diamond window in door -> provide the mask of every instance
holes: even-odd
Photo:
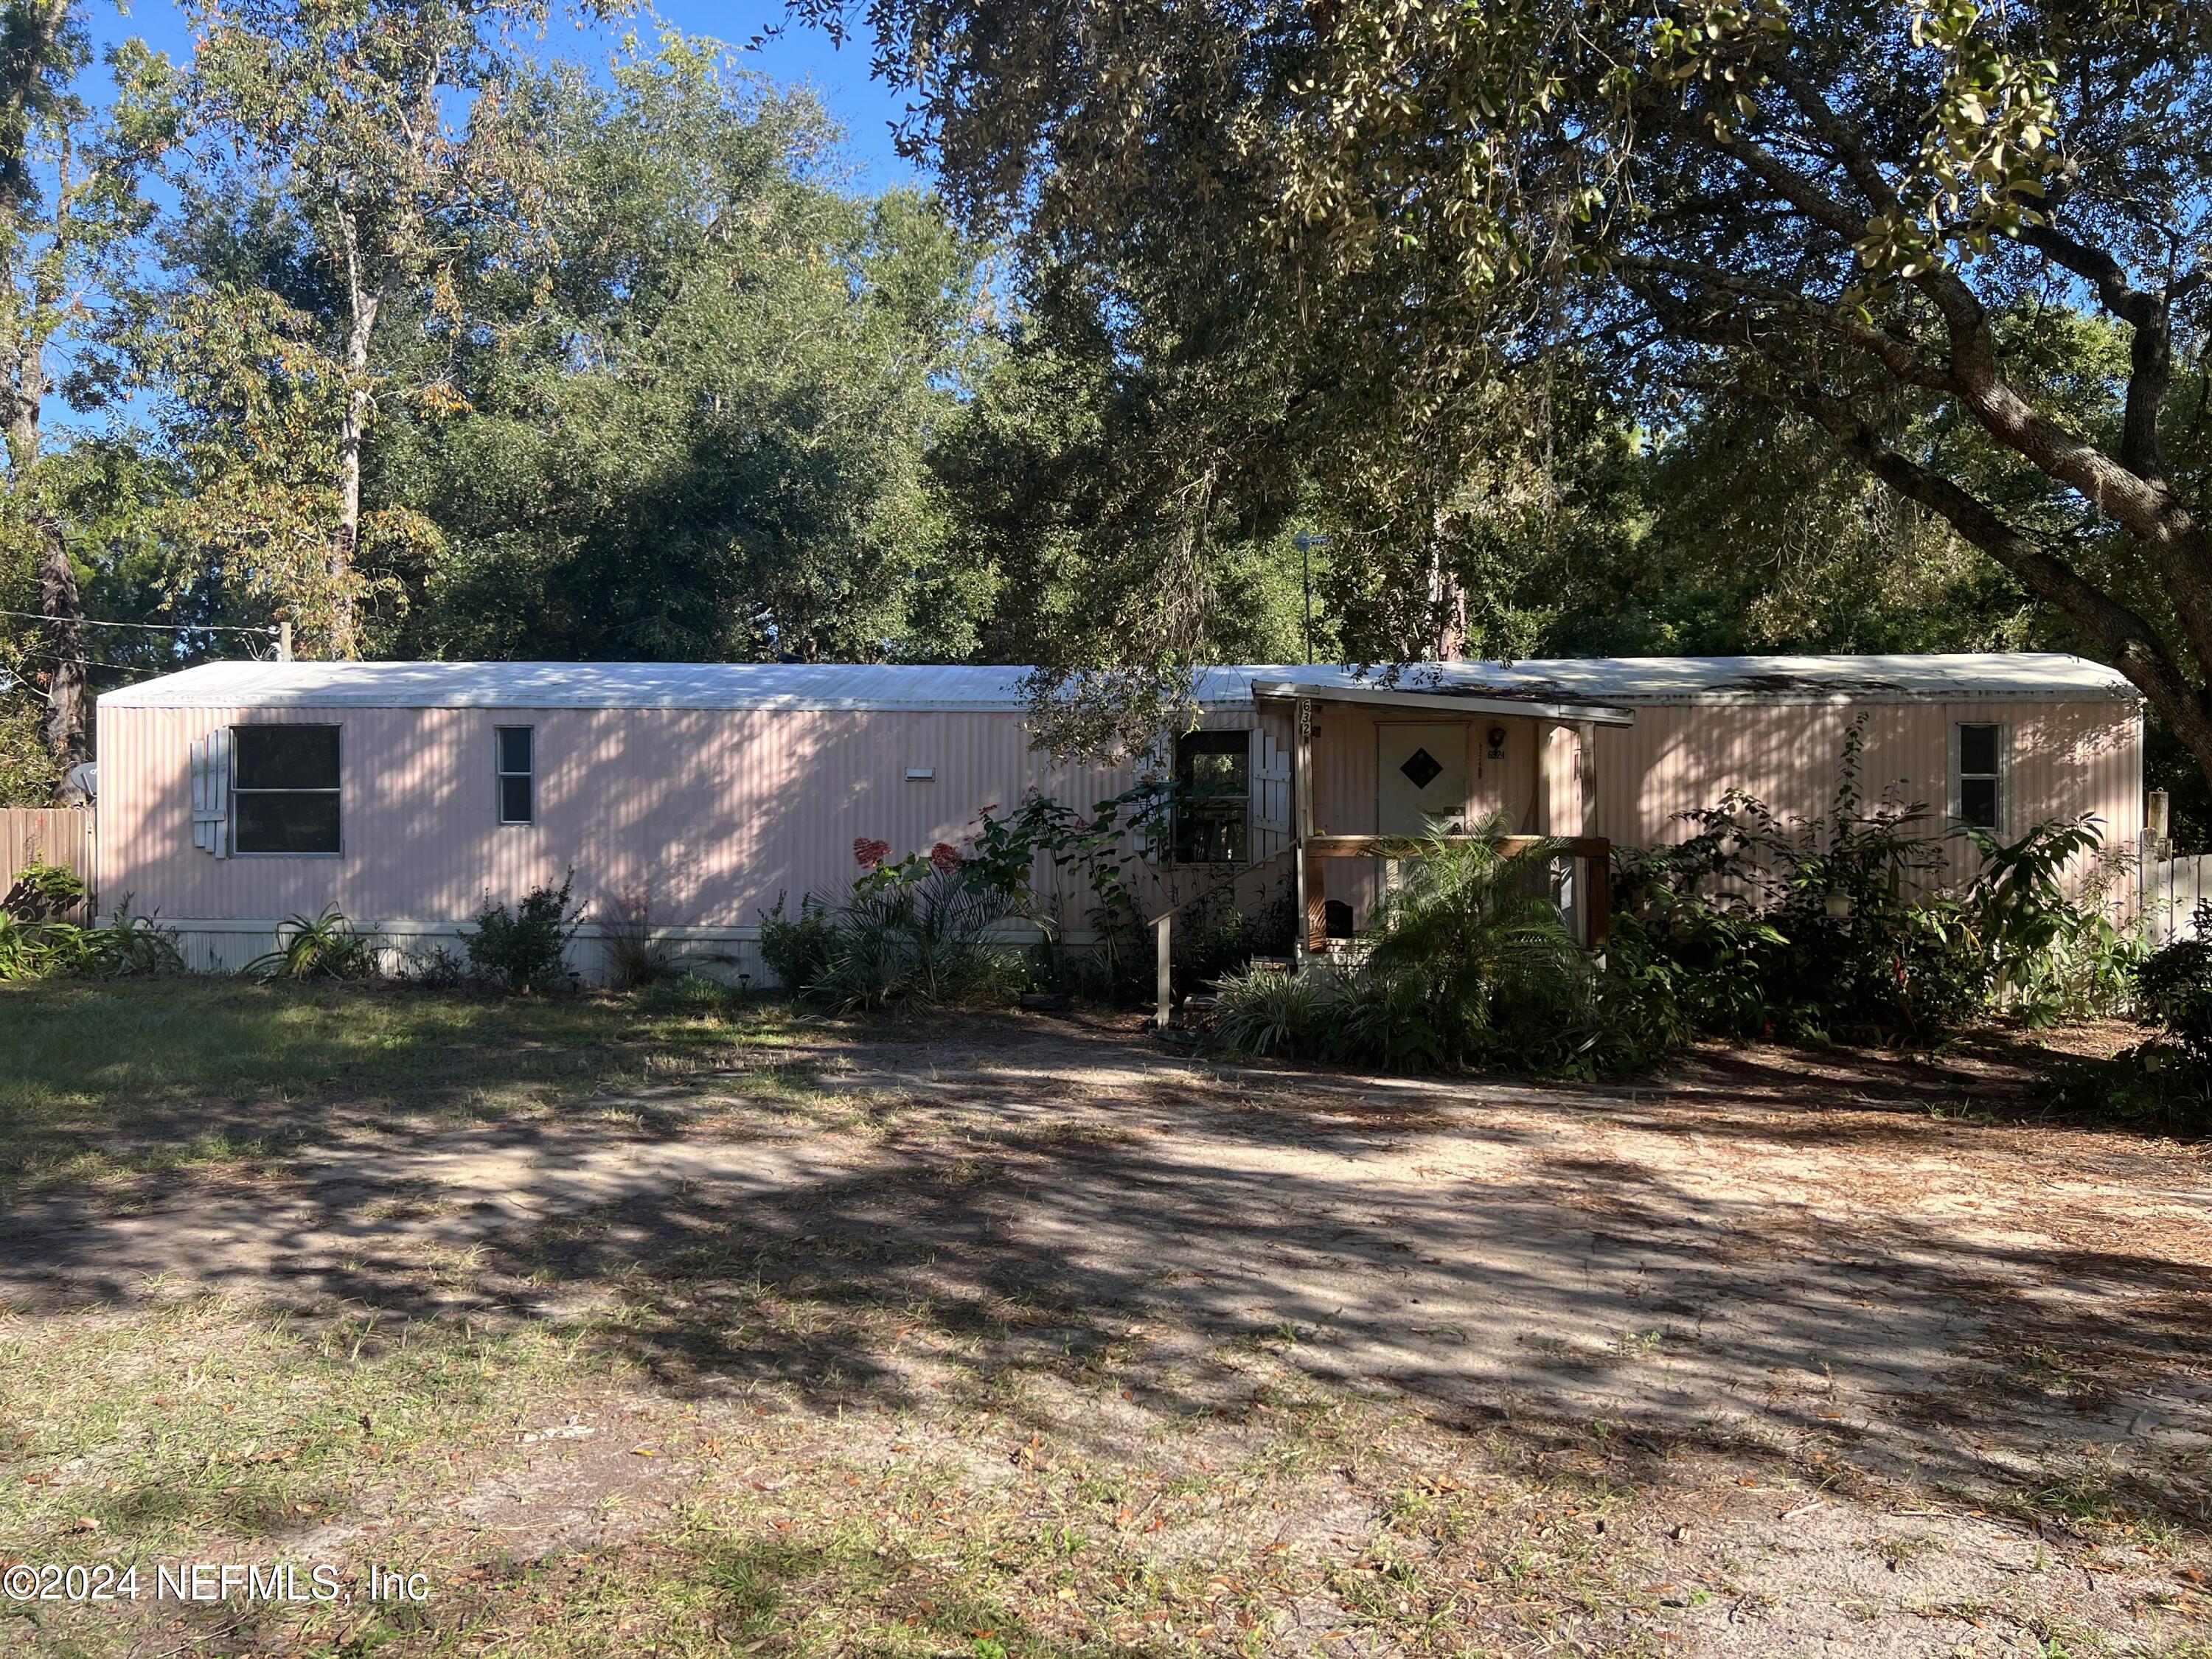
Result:
[[[1398,769],[1417,788],[1425,790],[1445,769],[1424,748],[1418,748]]]

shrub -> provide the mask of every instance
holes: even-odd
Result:
[[[474,972],[492,983],[515,993],[548,992],[572,985],[575,977],[567,965],[567,950],[581,909],[570,910],[573,870],[556,889],[546,884],[532,889],[512,908],[487,896],[474,920],[474,930],[465,939],[466,956]]]
[[[651,928],[648,898],[642,893],[611,897],[604,905],[604,942],[609,982],[617,989],[636,989],[671,976],[675,971],[670,946],[664,941],[654,938]]]
[[[1940,890],[1945,848],[1923,805],[1890,799],[1868,808],[1858,787],[1861,726],[1847,734],[1834,803],[1822,821],[1783,823],[1757,799],[1738,792],[1689,818],[1698,832],[1674,846],[1620,854],[1613,878],[1615,930],[1608,961],[1620,978],[1644,988],[1645,1014],[1671,1013],[1684,1031],[1741,1038],[1771,1035],[1799,1039],[1926,1037],[1952,1027],[1995,1005],[2034,1024],[2071,1013],[2109,1011],[2124,1000],[2136,946],[2093,904],[2069,900],[2058,881],[2064,866],[2101,844],[2093,819],[2040,823],[2012,842],[1967,828],[1983,868],[1961,896]]]
[[[1257,1055],[1319,1057],[1333,1046],[1322,1021],[1322,997],[1319,975],[1289,973],[1256,965],[1224,977],[1218,985],[1217,1031],[1226,1046]]]
[[[2099,907],[2078,903],[2066,896],[2058,878],[2069,861],[2096,853],[2102,842],[2094,817],[2045,822],[2008,844],[1984,829],[1966,829],[1984,862],[1962,904],[1986,958],[1990,999],[2032,1026],[2046,1026],[2066,1016],[2117,1012],[2129,1000],[2133,969],[2143,954],[2136,940],[2113,925]]]
[[[960,866],[928,866],[901,880],[860,884],[850,903],[827,915],[828,951],[813,977],[801,987],[806,993],[848,1010],[1011,1000],[1024,980],[1018,957],[990,936],[997,926],[1016,912],[1007,895],[969,885]]]
[[[374,938],[362,933],[333,905],[312,920],[298,914],[289,918],[279,931],[279,947],[248,963],[244,972],[262,976],[301,979],[363,980],[375,975],[379,967]]]
[[[2197,906],[2191,937],[2180,938],[2140,960],[2132,975],[2138,1012],[2155,1030],[2153,1036],[2106,1060],[2079,1060],[2061,1062],[2050,1083],[2060,1106],[2099,1115],[2162,1125],[2184,1133],[2202,1133],[2212,1129],[2212,901]]]
[[[408,984],[425,990],[443,991],[459,990],[467,986],[472,977],[469,963],[444,945],[434,945],[424,949],[408,952],[398,971],[398,977]]]
[[[2165,1030],[2179,1048],[2197,1064],[2212,1070],[2212,901],[2199,901],[2194,912],[2191,935],[2176,939],[2147,957],[2136,975],[2145,1016]]]
[[[1018,895],[992,878],[991,867],[946,843],[898,860],[888,860],[888,845],[863,839],[854,848],[863,870],[846,902],[834,906],[811,895],[802,900],[797,919],[787,916],[785,896],[763,920],[761,951],[767,964],[793,993],[851,1011],[1010,1000],[1027,980],[1021,957],[993,937],[999,924],[1020,912]]]
[[[1609,1073],[1646,1064],[1664,1051],[1653,1035],[1669,1028],[1639,1013],[1634,986],[1607,982],[1591,957],[1574,944],[1548,894],[1548,875],[1559,849],[1542,847],[1510,860],[1501,852],[1502,823],[1492,822],[1473,845],[1430,844],[1406,861],[1401,882],[1377,908],[1368,954],[1352,968],[1288,975],[1257,969],[1221,981],[1218,1026],[1226,1043],[1249,1051],[1334,1059],[1404,1071],[1483,1066],[1543,1073]]]
[[[763,963],[786,988],[799,994],[818,981],[830,959],[834,933],[826,905],[811,896],[802,898],[796,919],[786,915],[787,894],[780,893],[775,909],[762,915],[759,949]]]
[[[20,870],[4,896],[0,897],[0,913],[20,921],[36,923],[64,919],[85,903],[88,890],[81,878],[69,867],[35,860]]]

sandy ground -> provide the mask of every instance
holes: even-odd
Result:
[[[763,1277],[949,1335],[1000,1332],[990,1364],[1105,1343],[1161,1380],[1115,1412],[1038,1405],[1043,1432],[1094,1448],[1143,1437],[1161,1413],[1222,1402],[1206,1359],[1235,1344],[1322,1382],[1401,1401],[1437,1436],[1437,1456],[1601,1462],[1637,1497],[1610,1524],[1652,1593],[1633,1619],[1560,1627],[1557,1649],[1727,1655],[2060,1653],[2054,1631],[2093,1632],[2114,1651],[2199,1652],[2212,1504],[2212,1159],[2204,1146],[2033,1121],[2003,1054],[1914,1058],[1715,1049],[1664,1081],[1632,1088],[1389,1079],[1189,1060],[1123,1026],[1010,1018],[880,1042],[831,1038],[775,1057],[808,1087],[764,1106],[744,1072],[707,1075],[575,1110],[463,1130],[337,1123],[280,1178],[58,1197],[16,1211],[0,1234],[0,1296],[17,1318],[213,1290],[262,1307],[374,1307],[395,1316],[520,1319],[571,1311],[626,1273],[690,1263],[693,1312],[638,1328],[639,1413],[716,1412],[766,1378],[836,1395],[844,1447],[913,1439],[929,1364],[884,1350],[877,1326],[822,1324],[787,1346],[717,1342],[719,1288]],[[582,1420],[538,1443],[454,1516],[546,1551],[605,1534],[608,1492],[637,1527],[689,1474],[617,1455],[642,1431]],[[1374,1528],[1378,1498],[1347,1471],[1340,1489],[1317,1489],[1288,1537],[1351,1548]],[[1328,1652],[1332,1610],[1288,1608],[1272,1646]],[[1677,1584],[1726,1583],[1729,1595],[1668,1595]]]

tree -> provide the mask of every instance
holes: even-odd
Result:
[[[0,511],[0,542],[27,553],[43,628],[46,760],[57,775],[88,755],[85,616],[76,562],[46,453],[46,404],[58,392],[52,359],[64,338],[89,314],[88,293],[118,270],[152,210],[138,188],[143,172],[171,137],[162,91],[167,66],[133,40],[108,55],[116,91],[111,105],[95,110],[78,88],[93,59],[82,7],[72,0],[7,0],[0,7],[0,436],[4,436],[7,471]]]
[[[1007,238],[1023,320],[1015,351],[1079,397],[1097,463],[1067,469],[1077,488],[1055,528],[1063,546],[1083,548],[1066,573],[1110,602],[1066,605],[1060,624],[1036,637],[1043,691],[1093,695],[1156,704],[1200,665],[1232,653],[1250,630],[1241,605],[1255,556],[1298,567],[1286,530],[1299,522],[1326,528],[1345,550],[1321,569],[1340,650],[1370,662],[1514,647],[1527,629],[1492,603],[1483,469],[1506,470],[1533,439],[1525,390],[1508,383],[1500,320],[1473,307],[1451,240],[1392,241],[1364,263],[1321,263],[1287,251],[1275,228],[1297,158],[1285,136],[1296,118],[1312,30],[1300,12],[1257,6],[1100,9],[1056,0],[1034,5],[799,3],[793,9],[838,28],[873,30],[879,71],[914,94],[902,143],[933,163],[948,203],[975,234]]]
[[[1361,345],[1423,390],[1392,405],[1364,378],[1334,388],[1308,370],[1289,402],[1392,412],[1414,434],[1466,387],[1500,375],[1522,412],[1540,411],[1546,362],[1582,349],[1644,394],[1684,390],[1698,406],[1784,410],[1991,558],[2131,678],[2201,764],[2212,770],[2212,554],[2203,527],[2201,403],[2187,370],[2203,362],[2209,155],[2196,135],[2211,85],[2203,7],[2157,1],[2121,9],[2056,0],[1983,13],[1966,0],[1657,0],[1647,4],[1281,3],[1117,10],[993,0],[799,0],[801,14],[874,32],[880,66],[915,94],[908,143],[939,157],[953,199],[978,219],[1018,224],[1033,262],[1155,269],[1203,256],[1305,361],[1350,361]],[[2048,334],[2103,316],[2126,343],[2127,368],[2083,409],[2046,379]],[[1986,464],[1972,480],[1931,434],[1971,427]]]
[[[814,100],[734,72],[716,44],[672,35],[599,82],[568,65],[514,83],[509,107],[533,133],[546,188],[541,210],[504,237],[481,226],[449,289],[469,327],[456,336],[410,329],[416,379],[436,371],[455,394],[448,404],[396,410],[368,451],[368,498],[432,526],[404,579],[406,620],[384,635],[397,650],[440,655],[947,660],[967,654],[992,584],[951,544],[922,459],[976,374],[984,344],[981,249],[956,234],[935,204],[907,190],[856,198],[834,188],[838,135]]]
[[[221,141],[202,153],[212,176],[200,199],[258,205],[264,232],[295,235],[288,292],[233,289],[234,311],[262,325],[295,388],[321,388],[330,401],[330,506],[319,604],[309,618],[320,647],[337,658],[358,654],[362,632],[364,450],[374,418],[395,398],[438,398],[442,382],[396,386],[380,323],[405,301],[417,301],[416,321],[458,323],[443,301],[472,225],[505,212],[527,215],[539,181],[527,135],[507,118],[505,94],[520,73],[505,34],[542,24],[551,7],[533,0],[199,0],[190,100],[195,133]],[[283,481],[295,498],[304,479]]]

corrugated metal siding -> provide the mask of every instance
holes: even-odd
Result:
[[[654,709],[204,709],[131,707],[101,700],[99,890],[107,909],[124,900],[173,920],[271,919],[335,904],[358,921],[458,921],[489,894],[507,899],[574,866],[581,900],[644,893],[658,925],[750,927],[781,892],[843,894],[854,877],[853,840],[879,837],[903,853],[960,836],[986,805],[1014,806],[1033,787],[1085,810],[1131,786],[1135,767],[1061,766],[1031,748],[1018,714]],[[1633,727],[1597,732],[1595,832],[1629,845],[1674,840],[1685,832],[1678,816],[1741,787],[1784,813],[1814,817],[1828,809],[1850,708],[1803,705],[1644,708]],[[2108,842],[2131,842],[2142,825],[2140,714],[2124,703],[1874,704],[1863,779],[1871,800],[1895,779],[1942,810],[1947,801],[1948,728],[1954,719],[2002,720],[2014,729],[2014,826],[2093,810],[2105,819]],[[216,859],[191,847],[190,744],[217,727],[248,720],[339,723],[343,728],[345,854],[339,859]],[[1374,829],[1376,722],[1389,712],[1319,704],[1315,806],[1322,831],[1359,834]],[[1471,754],[1477,808],[1501,804],[1516,830],[1534,830],[1536,721],[1503,719],[1510,736],[1505,763]],[[514,722],[538,727],[538,823],[526,828],[495,823],[492,727]],[[1146,904],[1164,904],[1200,878],[1159,871],[1146,877]],[[1372,872],[1346,872],[1355,904],[1371,899]],[[1287,710],[1260,715],[1290,745]],[[1252,715],[1217,713],[1208,725],[1249,725]],[[933,768],[933,782],[906,782],[908,767]],[[1492,722],[1469,722],[1471,745]]]
[[[1033,787],[1085,809],[1134,783],[1133,767],[1061,767],[1031,748],[1017,714],[653,710],[170,709],[101,707],[103,892],[174,918],[262,919],[337,905],[358,921],[460,919],[488,894],[507,899],[574,868],[576,896],[596,903],[619,895],[646,894],[657,924],[746,927],[782,892],[842,894],[854,877],[854,840],[884,839],[902,853],[959,838],[985,806],[1012,808]],[[342,726],[344,852],[339,858],[214,858],[191,847],[188,764],[191,742],[222,726],[261,720]],[[495,823],[492,728],[509,723],[536,726],[538,822],[527,827]],[[932,781],[906,781],[905,770],[933,768]]]
[[[1879,703],[1859,708],[1797,705],[1773,708],[1652,707],[1639,708],[1634,726],[1597,732],[1596,833],[1627,845],[1658,845],[1691,834],[1681,814],[1717,804],[1730,787],[1746,790],[1784,817],[1819,818],[1832,807],[1845,732],[1863,714],[1866,740],[1859,780],[1865,801],[1925,802],[1939,823],[1949,811],[1950,729],[1959,721],[2004,723],[2014,733],[2009,833],[2014,836],[2040,820],[2094,812],[2101,819],[2107,848],[2133,847],[2143,824],[2141,715],[2131,705],[2107,701],[2070,703],[1978,701],[1955,703]],[[1970,876],[1978,861],[1963,839],[1955,844],[1951,873]]]

